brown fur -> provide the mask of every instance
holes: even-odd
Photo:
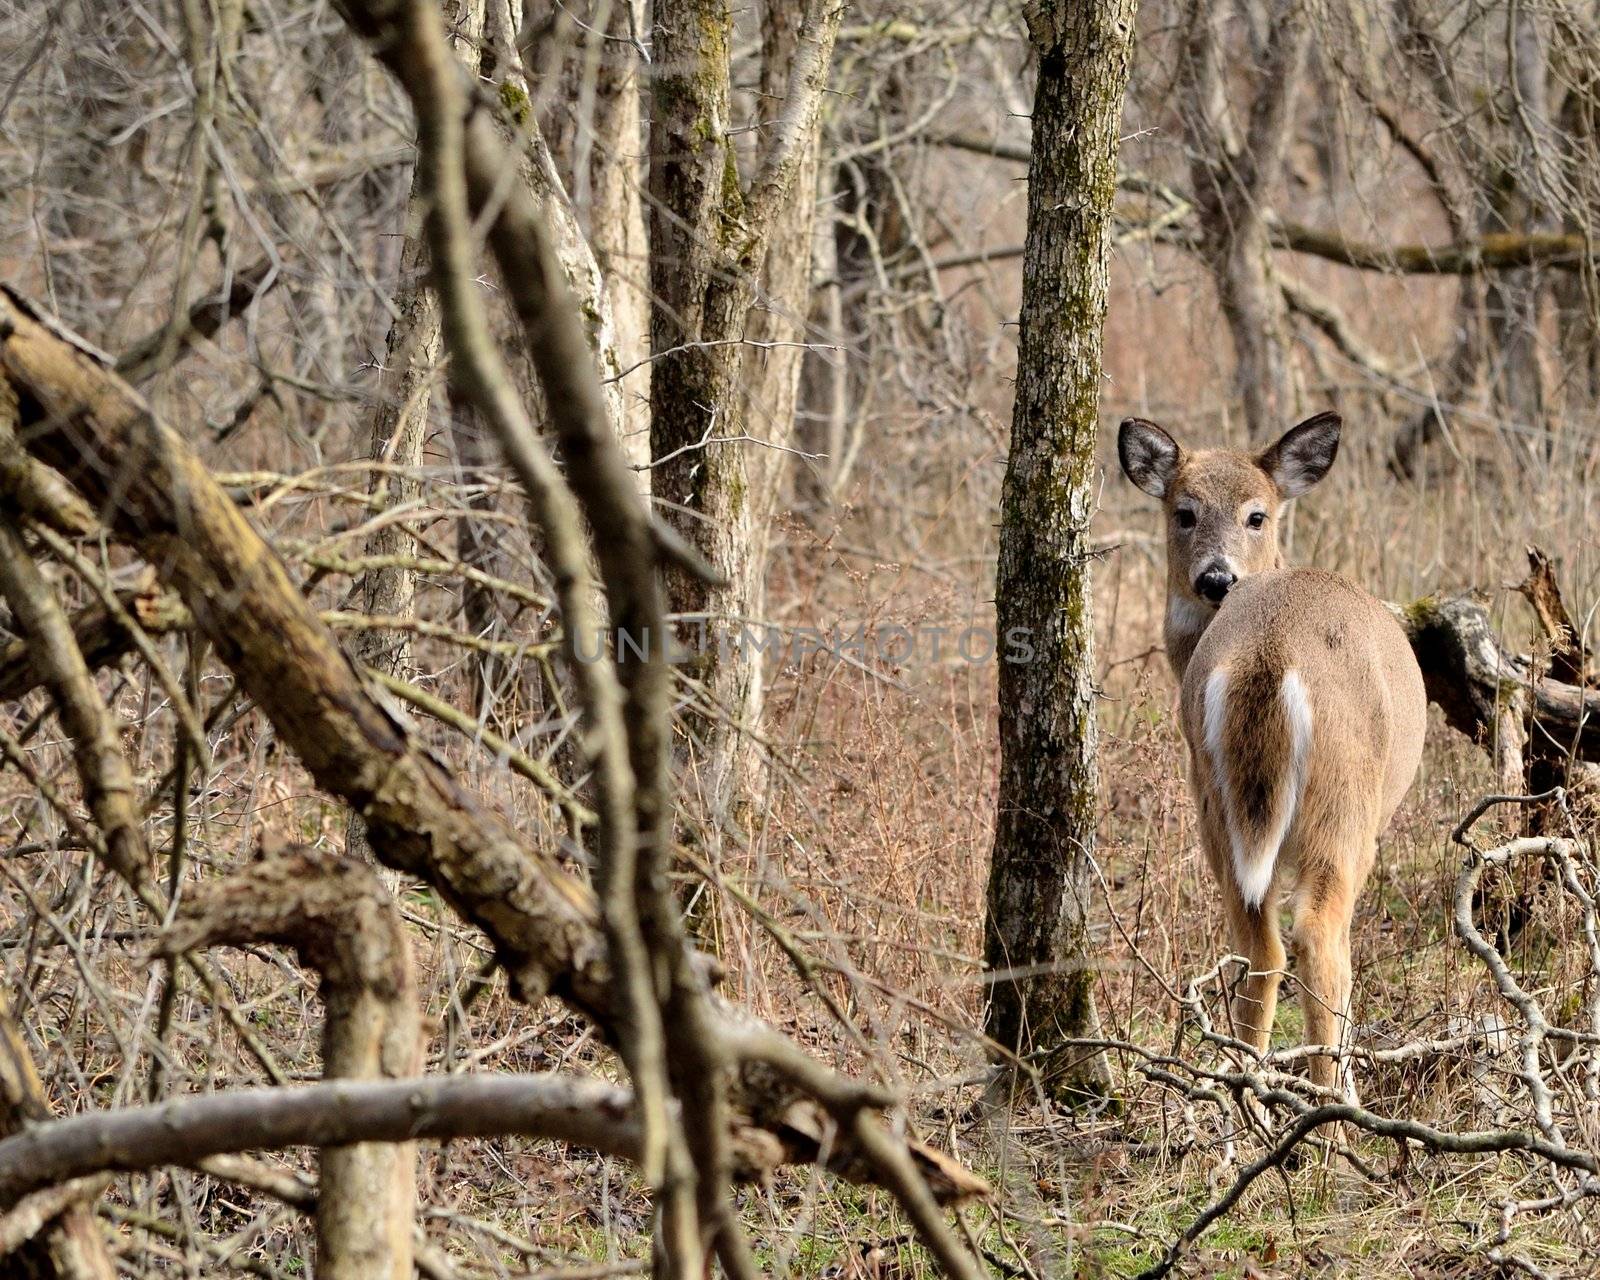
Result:
[[[1267,1048],[1285,956],[1279,930],[1278,897],[1287,890],[1309,1043],[1340,1044],[1350,1001],[1349,925],[1358,896],[1375,860],[1377,839],[1411,784],[1421,753],[1427,707],[1420,673],[1402,630],[1381,603],[1340,574],[1282,567],[1275,529],[1286,500],[1322,478],[1337,448],[1338,420],[1322,414],[1259,456],[1224,450],[1184,452],[1150,424],[1123,424],[1123,461],[1131,479],[1165,501],[1168,533],[1167,652],[1181,686],[1182,719],[1207,862],[1221,889],[1236,945],[1251,962],[1234,1007],[1236,1034],[1261,1052]],[[1282,825],[1263,896],[1254,904],[1236,869],[1235,839],[1247,851],[1265,848]],[[1209,566],[1225,563],[1238,580],[1217,607],[1198,592],[1194,583]],[[1304,763],[1296,772],[1290,706],[1300,708]],[[1312,1079],[1333,1085],[1334,1061],[1321,1055],[1311,1061]],[[1220,671],[1221,686],[1208,722],[1207,691]],[[1260,529],[1247,526],[1250,512],[1265,512]],[[1181,527],[1178,512],[1192,512],[1191,528]],[[1290,695],[1283,693],[1288,672],[1295,672]]]

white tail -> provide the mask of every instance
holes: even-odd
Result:
[[[1278,918],[1279,895],[1290,890],[1307,1034],[1311,1044],[1341,1043],[1350,999],[1350,924],[1355,904],[1376,855],[1376,840],[1410,785],[1420,759],[1427,710],[1421,676],[1404,635],[1383,605],[1346,578],[1313,569],[1283,569],[1276,531],[1283,505],[1321,480],[1336,458],[1340,425],[1337,416],[1324,413],[1302,423],[1258,456],[1225,450],[1184,451],[1161,427],[1134,419],[1124,422],[1118,441],[1123,468],[1136,485],[1165,502],[1168,547],[1167,654],[1182,687],[1182,718],[1207,861],[1222,891],[1236,947],[1252,962],[1234,1009],[1237,1035],[1262,1051],[1267,1046],[1285,959]],[[1334,1062],[1320,1054],[1310,1064],[1314,1080],[1333,1084]]]
[[[1224,720],[1228,712],[1228,669],[1219,667],[1211,671],[1204,687],[1204,740],[1212,771],[1212,784],[1221,800],[1224,825],[1232,855],[1233,874],[1245,907],[1258,908],[1266,898],[1280,849],[1294,819],[1303,787],[1313,731],[1312,709],[1308,694],[1297,670],[1286,670],[1278,691],[1290,746],[1265,824],[1249,822],[1229,774]],[[1259,709],[1241,700],[1235,707],[1237,714],[1254,715]]]

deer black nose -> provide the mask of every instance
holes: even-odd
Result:
[[[1209,568],[1196,579],[1195,588],[1198,594],[1215,605],[1220,603],[1237,580],[1236,575],[1223,568]]]

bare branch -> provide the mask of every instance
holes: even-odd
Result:
[[[520,1135],[558,1140],[631,1160],[640,1150],[631,1092],[600,1082],[562,1075],[463,1075],[360,1082],[336,1081],[188,1096],[156,1105],[85,1114],[32,1126],[28,1131],[0,1141],[0,1207],[9,1208],[30,1192],[93,1173],[146,1171],[168,1165],[189,1165],[215,1155],[300,1146],[332,1147],[360,1142],[404,1143],[415,1140]]]
[[[273,854],[186,897],[160,948],[171,956],[204,946],[274,941],[292,944],[304,962],[321,973],[324,1006],[323,1062],[325,1078],[359,1080],[410,1077],[421,1068],[421,1025],[411,957],[400,915],[377,874],[365,864],[295,851]],[[412,1222],[415,1204],[415,1150],[411,1144],[357,1144],[324,1149],[320,1155],[321,1191],[317,1200],[318,1272],[334,1280],[360,1280],[381,1276],[407,1280],[412,1270]]]

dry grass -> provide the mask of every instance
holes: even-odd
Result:
[[[1046,1274],[1127,1275],[1149,1261],[1230,1177],[1227,1127],[1116,1061],[1125,1110],[1111,1117],[1024,1110],[1004,1144],[973,1112],[982,1073],[981,922],[995,772],[994,663],[965,662],[949,645],[936,661],[925,642],[906,663],[854,665],[817,653],[774,671],[765,735],[776,745],[767,813],[703,881],[689,876],[702,935],[727,964],[729,992],[825,1055],[901,1083],[918,1126],[1000,1182],[1000,1206],[968,1213],[972,1230],[996,1259]],[[1164,1052],[1183,1038],[1169,986],[1209,970],[1228,949],[1220,911],[1198,854],[1170,677],[1157,650],[1162,559],[1153,505],[1108,477],[1097,534],[1109,550],[1098,574],[1104,811],[1099,850],[1100,1005],[1106,1034]],[[1496,436],[1473,440],[1483,463],[1442,469],[1423,487],[1397,487],[1381,470],[1382,417],[1356,414],[1335,476],[1295,517],[1294,556],[1344,570],[1393,597],[1474,584],[1487,590],[1509,641],[1526,644],[1529,619],[1512,591],[1527,540],[1556,554],[1572,607],[1583,618],[1600,596],[1591,489],[1568,454],[1538,478],[1512,472]],[[948,425],[931,457],[911,431],[886,442],[861,477],[859,502],[825,533],[798,519],[785,525],[772,572],[771,618],[787,626],[968,626],[991,616],[990,534],[1004,442],[980,415]],[[1500,1200],[1543,1194],[1545,1175],[1520,1159],[1398,1158],[1393,1147],[1367,1141],[1362,1151],[1384,1180],[1372,1184],[1342,1166],[1312,1166],[1258,1183],[1189,1264],[1205,1274],[1478,1274]],[[64,1110],[140,1101],[149,1075],[161,971],[145,962],[155,926],[77,853],[0,861],[5,961],[43,1070]],[[1490,780],[1484,753],[1435,723],[1419,783],[1388,837],[1356,922],[1356,1018],[1369,1045],[1444,1036],[1505,1009],[1450,931],[1448,905],[1459,857],[1446,832]],[[514,1274],[582,1259],[641,1256],[648,1239],[647,1200],[617,1163],[509,1139],[431,1151],[423,1184],[431,1230],[474,1266]],[[424,888],[394,882],[410,918],[431,1023],[430,1069],[610,1068],[594,1040],[556,1009],[518,1006],[498,984],[461,1011],[485,951]],[[263,830],[339,848],[345,816],[316,793],[257,713],[247,711],[224,736],[193,811],[187,877],[213,877],[246,860]],[[799,1177],[749,1195],[746,1210],[769,1262],[791,1274],[926,1274],[883,1195]],[[115,1193],[130,1258],[155,1259],[154,1220],[186,1214],[216,1241],[291,1276],[310,1243],[299,1216],[187,1173],[123,1181]],[[1457,1130],[1515,1120],[1517,1089],[1503,1055],[1478,1052],[1420,1069],[1366,1070],[1357,1077],[1368,1106]],[[293,1078],[316,1075],[319,1015],[304,975],[282,954],[226,955],[235,1000]],[[167,1039],[168,1089],[220,1088],[260,1075],[211,1008],[185,989]],[[1573,1011],[1587,973],[1572,915],[1549,895],[1509,955],[1552,1010]],[[434,746],[537,841],[562,838],[542,795],[449,729],[427,725]],[[142,782],[152,788],[168,767],[173,724],[143,669],[131,666],[106,678]],[[368,527],[325,490],[312,501],[283,497],[257,509],[286,546],[355,553]],[[1517,1222],[1516,1248],[1549,1274],[1578,1274],[1592,1222],[1582,1208]],[[38,694],[12,720],[36,766],[71,798],[70,761]],[[1,783],[10,841],[48,839],[60,823],[14,770]],[[442,641],[420,640],[414,662],[425,685],[466,707],[465,654]],[[450,620],[455,587],[440,579],[422,592],[424,615]],[[436,478],[437,521],[424,535],[445,546],[456,496]],[[152,796],[152,844],[162,849],[172,833],[171,794]],[[330,574],[316,590],[329,607],[344,600],[349,578]],[[1170,424],[1199,440],[1218,428],[1198,412]],[[1280,1015],[1278,1039],[1293,1042],[1299,1013],[1290,1000]],[[898,504],[871,497],[903,463]],[[521,746],[554,754],[558,740],[531,730]],[[208,706],[228,681],[213,670],[201,685]]]

